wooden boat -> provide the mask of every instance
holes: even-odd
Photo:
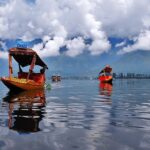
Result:
[[[106,67],[102,70],[101,71],[99,74],[99,77],[98,78],[101,82],[106,83],[112,83],[113,79],[112,73],[110,72],[112,72],[112,68],[108,65],[106,65]]]
[[[9,51],[9,77],[2,77],[1,80],[10,90],[28,90],[39,89],[44,88],[45,80],[45,69],[48,69],[47,65],[45,64],[37,54],[36,52],[31,49],[25,48],[11,48]],[[12,57],[15,59],[19,66],[19,70],[18,75],[17,77],[13,77],[12,59]],[[33,70],[35,65],[42,67],[40,71],[40,73],[33,73]],[[24,67],[29,66],[30,64],[29,71],[27,72],[23,72],[21,67]]]
[[[56,82],[61,81],[61,76],[59,75],[53,75],[51,78],[53,82]]]

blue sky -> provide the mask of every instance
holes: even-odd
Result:
[[[149,10],[150,0],[144,0],[140,1],[134,0],[79,0],[77,1],[71,0],[10,0],[0,0],[0,59],[7,59],[7,50],[11,47],[19,45],[27,46],[36,50],[39,55],[45,59],[59,57],[66,59],[68,56],[71,63],[71,60],[81,61],[81,59],[92,57],[97,61],[98,56],[100,58],[104,57],[109,58],[108,63],[113,63],[123,58],[128,54],[134,57],[133,53],[138,51],[149,52],[150,48],[150,8]],[[92,59],[91,63],[95,64],[94,59]]]

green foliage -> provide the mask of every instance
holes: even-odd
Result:
[[[51,86],[50,83],[45,83],[44,87],[45,87],[46,90],[51,90]]]

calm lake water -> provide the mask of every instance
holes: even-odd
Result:
[[[29,149],[36,150],[150,150],[150,80],[118,80],[113,81],[113,85],[108,84],[102,85],[96,80],[64,80],[58,83],[52,83],[51,86],[52,86],[51,90],[22,92],[17,94],[9,93],[7,88],[0,83],[0,94],[1,98],[0,105],[0,150],[25,150]]]

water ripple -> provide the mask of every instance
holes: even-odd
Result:
[[[91,80],[93,81],[64,81],[60,83],[52,83],[52,91],[45,91],[41,90],[18,93],[7,93],[7,91],[3,91],[0,109],[0,136],[7,140],[0,139],[0,148],[5,146],[5,149],[18,149],[19,145],[18,140],[20,140],[23,145],[28,145],[26,143],[30,141],[34,143],[38,142],[41,148],[46,145],[48,149],[58,149],[55,147],[63,147],[62,149],[68,150],[75,149],[102,149],[106,150],[113,149],[121,149],[125,147],[128,149],[137,149],[148,148],[149,144],[150,122],[150,95],[149,91],[150,85],[146,82],[144,87],[142,83],[136,82],[130,83],[126,81],[115,81],[113,85],[99,85],[97,81]],[[12,143],[9,146],[8,143]]]

